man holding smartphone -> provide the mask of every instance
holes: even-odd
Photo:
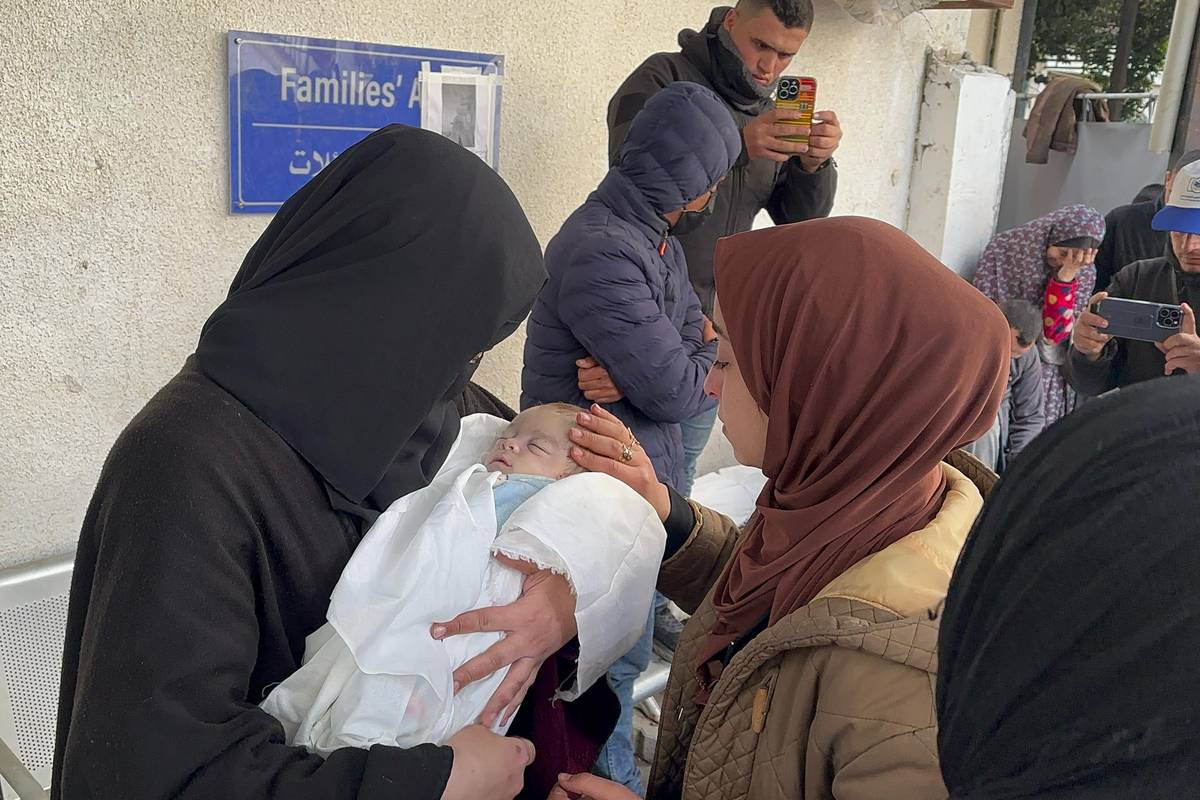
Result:
[[[1163,191],[1156,197],[1116,208],[1109,212],[1105,219],[1105,235],[1095,259],[1097,292],[1106,290],[1113,276],[1124,266],[1139,260],[1155,258],[1163,253],[1168,243],[1167,232],[1155,230],[1152,225],[1153,218],[1163,207],[1171,192],[1174,175],[1188,165],[1200,160],[1200,150],[1193,150],[1182,155],[1165,176]]]
[[[691,282],[707,321],[712,316],[714,300],[713,253],[718,238],[750,230],[759,211],[767,210],[776,225],[829,216],[837,187],[837,169],[832,157],[843,136],[840,124],[834,111],[816,111],[807,144],[786,140],[807,131],[781,122],[801,119],[800,111],[775,110],[772,97],[780,78],[810,33],[814,17],[813,0],[738,0],[735,7],[717,7],[701,31],[683,30],[679,35],[680,52],[651,54],[620,86],[608,105],[609,165],[615,165],[634,117],[655,93],[675,81],[693,82],[713,90],[725,104],[741,133],[742,151],[727,180],[696,226],[673,234],[682,245]],[[676,489],[685,497],[690,494],[698,457],[708,443],[716,417],[715,407],[682,424],[685,476]],[[578,384],[588,398],[599,401],[622,394],[600,362],[590,357],[578,361]],[[665,657],[673,651],[682,626],[662,599],[657,608],[654,639],[656,650]]]
[[[701,31],[685,30],[678,35],[681,51],[652,54],[620,86],[608,104],[609,164],[615,163],[631,122],[648,98],[673,81],[689,81],[711,88],[722,99],[741,132],[743,150],[729,177],[701,225],[677,236],[683,247],[691,281],[706,316],[711,318],[714,300],[713,257],[716,239],[751,229],[756,216],[765,208],[777,225],[829,216],[837,186],[837,169],[832,157],[843,135],[836,113],[818,110],[810,130],[780,123],[801,118],[800,111],[776,110],[772,97],[780,78],[808,36],[814,19],[813,0],[739,0],[734,7],[716,7]],[[707,442],[716,416],[713,410],[684,425],[684,447],[688,459],[685,483],[676,488],[687,497],[694,476],[695,461]],[[606,377],[593,361],[585,361],[580,368],[580,382],[603,382]],[[809,132],[809,144],[785,139]],[[669,614],[661,621],[670,626]]]
[[[1113,389],[1172,374],[1200,374],[1200,345],[1194,309],[1200,301],[1200,161],[1183,166],[1175,175],[1169,200],[1153,219],[1153,229],[1169,233],[1169,246],[1163,256],[1130,264],[1117,273],[1106,291],[1094,296],[1074,327],[1070,354],[1064,369],[1070,384],[1081,394],[1095,396]],[[1162,342],[1152,342],[1117,338],[1104,332],[1109,322],[1090,309],[1097,303],[1110,297],[1182,306],[1183,320],[1180,332]]]
[[[723,99],[742,133],[743,151],[709,219],[703,226],[681,238],[692,280],[705,313],[711,316],[714,292],[712,263],[716,239],[751,229],[755,216],[765,208],[778,225],[827,216],[832,208],[838,177],[832,157],[843,135],[835,112],[818,110],[808,145],[785,140],[798,132],[794,126],[780,125],[780,121],[800,118],[799,112],[775,110],[772,97],[779,79],[809,35],[814,15],[812,0],[739,0],[735,7],[717,7],[701,31],[685,30],[679,34],[680,51],[650,55],[619,87],[608,106],[609,164],[616,159],[634,116],[654,93],[674,81],[691,81],[712,89]]]

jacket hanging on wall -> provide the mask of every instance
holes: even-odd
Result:
[[[1037,97],[1024,131],[1024,136],[1027,141],[1026,163],[1048,164],[1050,149],[1074,154],[1078,145],[1078,113],[1075,106],[1080,94],[1100,92],[1101,86],[1078,76],[1066,75],[1053,75],[1045,88]],[[1094,119],[1107,123],[1109,119],[1106,101],[1092,101]]]

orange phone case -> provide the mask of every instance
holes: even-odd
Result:
[[[817,82],[815,78],[786,76],[780,78],[775,99],[775,108],[782,110],[799,111],[802,119],[781,121],[782,124],[811,127],[813,120]],[[810,136],[806,133],[783,137],[787,141],[807,144]]]

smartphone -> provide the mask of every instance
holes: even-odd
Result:
[[[784,76],[779,79],[774,105],[777,110],[797,111],[801,114],[801,119],[781,121],[781,124],[809,127],[813,124],[817,83],[816,78]],[[782,137],[784,140],[806,144],[810,141],[808,132]]]
[[[1108,321],[1108,327],[1101,330],[1105,334],[1119,338],[1153,342],[1161,342],[1179,333],[1182,325],[1183,313],[1180,306],[1119,298],[1106,298],[1092,305],[1091,310]]]

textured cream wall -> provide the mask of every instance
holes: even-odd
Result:
[[[977,10],[972,12],[966,46],[967,51],[976,62],[991,67],[1010,78],[1014,70],[1021,18],[1023,13],[1024,0],[1015,0],[1012,9]]]
[[[221,298],[244,253],[267,219],[227,215],[225,32],[231,28],[503,53],[507,57],[502,142],[503,169],[544,243],[604,173],[606,101],[625,74],[652,51],[673,48],[677,30],[706,20],[708,2],[427,0],[419,4],[363,0],[299,5],[271,0],[240,4],[224,0],[106,1],[10,0],[0,20],[0,452],[0,567],[71,549],[103,458],[119,430],[192,350],[201,322]],[[964,45],[968,15],[935,11],[888,29],[854,23],[829,0],[818,0],[821,13],[797,67],[821,78],[821,101],[839,110],[847,125],[838,211],[871,214],[899,223],[904,218],[925,49]],[[515,336],[481,368],[480,379],[512,401],[519,381],[520,339]]]

